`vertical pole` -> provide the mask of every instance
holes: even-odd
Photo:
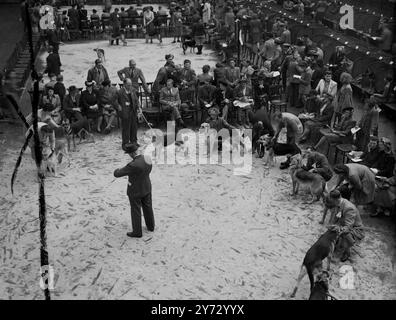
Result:
[[[38,130],[38,115],[39,93],[39,77],[35,69],[34,49],[33,44],[32,27],[28,5],[27,1],[25,5],[27,24],[27,28],[30,53],[30,65],[32,81],[34,81],[33,97],[32,102],[32,111],[34,138],[34,150],[39,182],[39,210],[40,232],[40,262],[42,274],[41,274],[44,284],[44,290],[45,300],[50,300],[49,281],[49,269],[47,245],[46,224],[46,209],[45,194],[44,175],[41,171],[42,156],[41,147]]]

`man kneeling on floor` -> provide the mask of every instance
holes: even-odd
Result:
[[[131,210],[132,226],[133,230],[126,235],[130,237],[137,238],[142,237],[141,212],[141,208],[143,208],[143,213],[146,225],[149,231],[153,232],[155,225],[152,204],[152,188],[150,178],[149,176],[152,169],[151,159],[147,156],[138,154],[139,145],[135,143],[129,143],[125,145],[125,152],[134,160],[123,168],[114,170],[114,176],[117,178],[127,176],[129,181],[128,183],[127,194],[130,202]]]
[[[327,210],[333,211],[329,223],[339,225],[341,228],[341,232],[339,242],[343,251],[341,261],[344,262],[348,260],[350,256],[350,250],[356,242],[363,239],[365,234],[364,233],[363,224],[357,207],[349,201],[341,197],[341,193],[337,190],[333,190],[325,199],[325,212],[321,223],[324,223]]]

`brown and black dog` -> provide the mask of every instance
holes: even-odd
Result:
[[[307,252],[304,258],[297,281],[296,285],[290,297],[295,297],[298,287],[307,272],[310,282],[310,288],[312,293],[315,283],[315,276],[322,273],[323,261],[327,257],[327,270],[330,270],[330,266],[331,258],[333,254],[337,240],[340,234],[340,227],[334,225],[329,227],[327,231],[319,238]]]
[[[319,198],[323,198],[326,188],[326,182],[323,177],[319,174],[313,173],[306,170],[302,168],[302,157],[299,153],[290,158],[291,159],[290,170],[289,168],[292,181],[292,196],[297,195],[299,190],[300,185],[308,187],[310,191],[312,198],[311,203],[312,203],[321,199]]]

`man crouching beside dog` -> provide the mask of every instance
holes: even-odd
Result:
[[[320,223],[323,224],[325,220],[328,211],[331,210],[331,216],[328,224],[335,224],[341,227],[340,240],[341,248],[343,249],[343,253],[341,257],[341,261],[344,262],[348,260],[350,256],[350,250],[356,242],[362,240],[365,235],[362,220],[359,211],[355,205],[349,201],[341,197],[341,193],[337,190],[333,190],[325,199],[325,207],[323,217]]]

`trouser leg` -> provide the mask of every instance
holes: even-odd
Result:
[[[222,113],[222,117],[225,118],[223,119],[227,121],[228,115],[228,113],[229,107],[227,103],[223,108]]]
[[[154,215],[152,205],[152,195],[150,192],[148,195],[144,196],[141,200],[144,218],[146,225],[147,229],[152,232],[153,230],[154,232],[155,224]]]
[[[141,200],[140,198],[134,198],[130,196],[129,195],[129,199],[131,208],[131,216],[133,233],[137,235],[141,235],[142,234],[141,217],[141,209],[142,205]]]
[[[130,117],[130,121],[129,136],[130,142],[135,143],[137,142],[137,129],[138,125],[137,120],[137,115],[133,114],[132,113]]]
[[[129,117],[125,116],[123,116],[121,121],[122,123],[122,145],[124,145],[130,142],[130,131],[129,127],[130,125],[130,121]]]

